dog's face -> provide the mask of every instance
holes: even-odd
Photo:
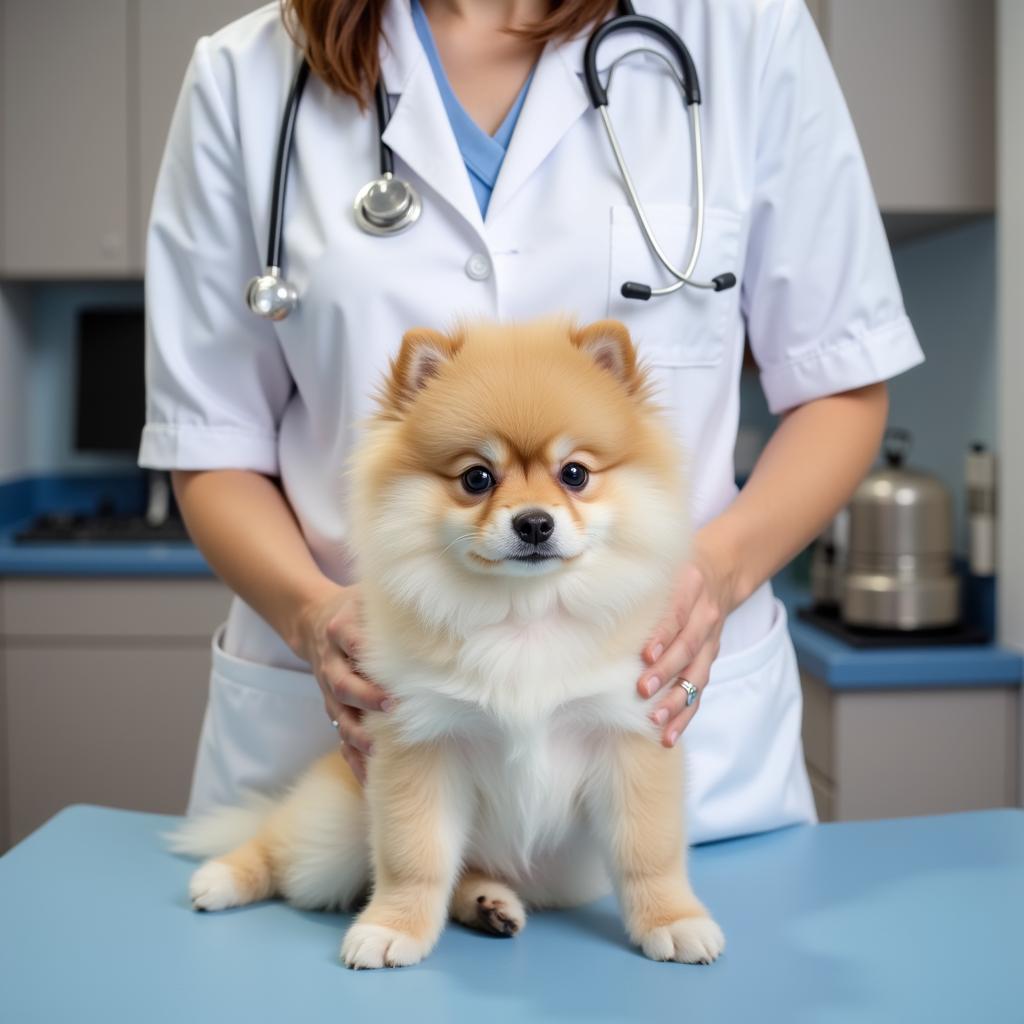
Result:
[[[649,397],[648,384],[624,325],[608,320],[580,329],[558,320],[524,325],[471,325],[450,336],[423,329],[407,333],[381,399],[382,411],[372,428],[361,467],[364,497],[359,515],[371,516],[378,528],[358,531],[376,551],[372,560],[381,570],[392,557],[407,586],[411,586],[417,559],[461,578],[489,579],[513,587],[544,586],[570,574],[577,580],[617,565],[673,558],[685,542],[686,520],[679,480],[678,454]]]

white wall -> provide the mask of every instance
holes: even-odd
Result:
[[[29,312],[28,289],[23,285],[0,284],[0,483],[21,475],[28,469],[27,404],[26,397],[29,370],[28,363],[28,334]]]
[[[1017,0],[999,0],[997,34],[997,94],[998,270],[999,341],[998,349],[1001,456],[1000,496],[999,621],[1001,641],[1024,651],[1024,422],[1024,229],[1024,118],[1020,115],[1024,96],[1024,4]],[[1024,802],[1024,759],[1022,755],[1018,796]],[[1021,733],[1024,737],[1024,701],[1021,702]]]

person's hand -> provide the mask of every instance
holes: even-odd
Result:
[[[323,695],[325,710],[337,729],[342,742],[342,753],[360,781],[366,782],[365,758],[372,750],[371,739],[360,722],[365,710],[389,710],[394,701],[386,692],[357,672],[359,653],[364,641],[361,596],[358,584],[348,586],[333,586],[305,607],[300,614],[297,653],[309,662]]]
[[[724,619],[734,606],[731,584],[728,575],[715,568],[713,557],[697,543],[692,560],[683,565],[677,577],[668,610],[654,631],[643,652],[647,668],[638,682],[638,690],[643,697],[650,697],[661,690],[661,698],[652,708],[651,719],[662,728],[662,745],[672,747],[700,707],[700,695],[707,684],[712,664],[718,653]],[[687,707],[687,692],[678,682],[685,679],[698,691],[697,699]]]

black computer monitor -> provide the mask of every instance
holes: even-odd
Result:
[[[78,451],[136,454],[145,419],[144,342],[144,314],[142,308],[86,308],[78,314],[76,407],[74,444]]]

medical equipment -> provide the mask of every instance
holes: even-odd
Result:
[[[705,205],[703,155],[700,113],[701,96],[697,71],[691,55],[679,35],[659,20],[635,14],[630,0],[622,0],[619,14],[597,28],[587,43],[583,63],[584,81],[591,105],[599,112],[631,205],[648,247],[675,281],[660,288],[628,280],[620,288],[625,298],[643,300],[671,293],[686,285],[719,292],[736,285],[735,274],[723,273],[706,282],[693,278],[703,239]],[[695,221],[689,259],[683,271],[673,265],[659,245],[637,192],[610,119],[607,90],[616,66],[625,58],[638,53],[649,54],[665,63],[689,111],[694,165]],[[247,303],[252,313],[274,321],[286,318],[298,304],[297,289],[283,277],[283,222],[288,170],[298,109],[310,71],[307,60],[301,59],[288,94],[277,147],[268,234],[267,263],[262,275],[252,278],[247,288]],[[393,154],[382,138],[390,116],[388,94],[381,78],[374,89],[380,151],[380,176],[363,187],[354,198],[353,213],[358,227],[371,234],[385,236],[404,231],[418,219],[423,204],[411,184],[393,176]],[[610,35],[625,30],[654,36],[663,42],[680,64],[678,71],[662,52],[648,47],[636,47],[617,57],[610,67],[607,86],[602,86],[596,66],[599,47]]]
[[[262,275],[252,278],[247,288],[247,302],[251,311],[262,317],[273,320],[282,320],[298,305],[297,289],[282,276],[283,223],[288,167],[293,146],[294,128],[300,101],[310,73],[309,63],[304,58],[299,65],[288,96],[277,147],[267,251],[267,263]],[[383,80],[379,78],[375,91],[375,101],[380,137],[380,176],[361,188],[354,202],[354,215],[359,226],[369,234],[386,235],[402,231],[418,219],[422,206],[418,192],[408,183],[393,176],[393,153],[382,138],[390,117],[389,100]]]

